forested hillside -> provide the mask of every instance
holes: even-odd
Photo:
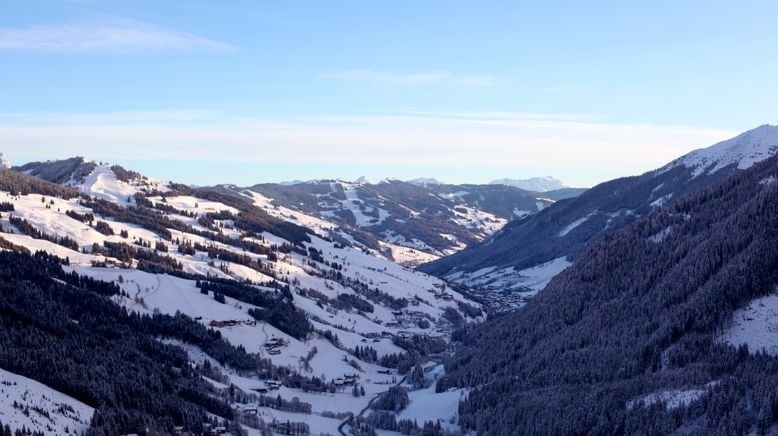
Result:
[[[460,405],[461,425],[480,434],[712,434],[731,435],[770,430],[778,417],[778,358],[742,347],[736,349],[720,339],[735,311],[755,298],[774,292],[778,275],[778,159],[773,157],[733,177],[654,212],[597,243],[579,262],[552,280],[548,287],[522,309],[479,326],[464,337],[464,346],[446,365],[446,377],[437,385],[440,391],[453,387],[472,387],[469,398]]]
[[[227,403],[189,364],[187,355],[183,350],[157,341],[158,336],[185,339],[208,349],[219,350],[224,362],[241,362],[248,369],[258,367],[253,358],[224,341],[219,333],[210,331],[186,316],[144,315],[130,314],[108,298],[122,293],[118,286],[63,272],[59,260],[41,253],[32,256],[0,251],[0,368],[35,379],[96,409],[89,431],[90,435],[115,435],[121,433],[151,431],[172,433],[177,425],[198,433],[210,421],[205,412],[232,419],[233,415]],[[46,415],[50,411],[34,411],[29,413]]]

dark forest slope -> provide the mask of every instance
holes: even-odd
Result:
[[[256,360],[224,341],[219,333],[209,329],[185,316],[138,316],[113,303],[108,297],[120,293],[119,286],[65,273],[56,259],[40,253],[34,256],[0,251],[0,368],[35,379],[96,409],[89,435],[111,435],[133,433],[172,434],[176,425],[199,434],[208,418],[206,412],[232,419],[233,413],[224,399],[220,398],[190,365],[185,350],[158,341],[160,337],[175,338],[203,348],[224,362],[248,370],[257,368]]]
[[[778,158],[771,158],[722,182],[680,200],[669,207],[654,212],[597,243],[578,263],[555,278],[534,300],[520,310],[480,326],[464,338],[464,347],[446,366],[447,375],[438,387],[475,387],[460,409],[462,424],[483,434],[670,434],[674,432],[700,434],[738,434],[767,429],[778,418],[778,358],[751,354],[716,341],[735,309],[758,297],[772,292],[778,280]],[[667,412],[662,405],[628,408],[627,402],[655,392],[692,388],[707,390],[699,401]]]

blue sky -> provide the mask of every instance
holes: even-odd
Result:
[[[310,1],[82,0],[62,1],[31,0],[4,4],[0,22],[0,149],[17,163],[76,155],[123,164],[157,177],[199,184],[226,182],[240,184],[293,179],[336,178],[434,177],[453,182],[483,182],[502,177],[518,178],[552,174],[572,185],[585,186],[654,168],[689,150],[709,145],[761,124],[778,122],[778,1],[589,1]]]

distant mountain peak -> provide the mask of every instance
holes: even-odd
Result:
[[[9,169],[13,166],[12,165],[10,160],[4,153],[0,152],[0,169]]]
[[[438,180],[434,178],[416,178],[414,179],[406,181],[411,184],[424,187],[424,186],[431,185],[442,185],[443,183]]]
[[[661,173],[682,165],[692,169],[695,177],[705,174],[711,174],[731,165],[736,165],[738,169],[745,169],[778,153],[778,126],[766,124],[745,132],[733,138],[720,142],[709,147],[695,150],[675,160],[658,171]]]
[[[562,181],[551,176],[545,176],[541,177],[536,177],[524,179],[515,179],[505,178],[492,181],[490,184],[497,184],[516,187],[521,189],[538,192],[545,192],[565,188],[567,187]]]

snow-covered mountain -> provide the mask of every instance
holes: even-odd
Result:
[[[435,185],[439,185],[444,184],[438,180],[434,178],[415,178],[417,179],[408,180],[407,182],[418,186]]]
[[[545,285],[553,277],[585,253],[594,242],[675,199],[708,186],[773,155],[778,151],[778,127],[765,125],[704,149],[696,150],[658,169],[639,176],[622,178],[603,183],[572,199],[561,201],[535,215],[512,222],[482,243],[448,257],[420,266],[419,270],[478,288],[492,297],[488,299],[501,308],[520,306]]]
[[[496,184],[516,187],[520,189],[537,192],[545,192],[563,189],[568,187],[563,182],[551,176],[547,176],[543,177],[536,177],[525,179],[515,179],[505,178],[492,181],[490,184]]]
[[[377,255],[408,266],[415,266],[454,253],[491,235],[510,221],[536,213],[556,201],[580,195],[585,190],[570,188],[539,193],[504,185],[451,185],[439,183],[416,183],[387,179],[374,184],[362,177],[352,182],[333,180],[314,180],[303,182],[260,184],[246,188],[224,185],[215,188],[227,195],[236,196],[253,195],[267,213],[283,220],[302,214],[320,221],[316,225],[327,230],[329,237],[346,240]],[[165,184],[115,165],[95,163],[79,157],[66,160],[30,163],[15,169],[21,172],[74,188],[87,194],[118,202],[132,202],[134,193],[165,191]]]
[[[135,194],[162,191],[167,190],[167,183],[146,177],[136,172],[127,170],[120,166],[89,161],[80,156],[64,160],[28,163],[14,170],[43,179],[50,182],[74,188],[83,193],[119,203],[133,203]]]
[[[397,419],[406,415],[448,422],[463,391],[435,394],[434,380],[439,374],[435,355],[445,351],[453,330],[467,323],[478,323],[486,318],[479,304],[435,277],[405,268],[372,252],[327,220],[280,206],[268,206],[269,200],[254,190],[195,188],[155,181],[118,167],[78,159],[64,163],[37,164],[0,172],[0,249],[49,253],[67,261],[66,271],[117,284],[121,290],[111,300],[133,313],[184,316],[214,330],[230,344],[270,365],[271,370],[249,371],[233,367],[199,347],[180,339],[158,338],[186,350],[193,365],[214,371],[209,380],[219,401],[227,401],[236,416],[261,416],[265,423],[290,421],[306,424],[316,434],[337,434],[341,423],[366,408],[372,399],[398,384],[410,392],[411,404]],[[301,404],[293,410],[264,403],[259,395],[270,395]],[[354,198],[354,184],[339,185],[346,198]],[[74,403],[81,424],[90,420],[82,415],[90,410]],[[452,406],[443,410],[428,407],[441,401]],[[31,174],[46,176],[62,184],[55,185]],[[426,369],[409,375],[417,363]],[[41,402],[32,396],[29,405]]]
[[[302,213],[330,223],[348,238],[386,257],[407,265],[414,265],[454,253],[489,236],[511,220],[531,215],[554,203],[557,199],[578,195],[580,191],[545,193],[532,192],[505,185],[451,185],[436,183],[417,183],[388,179],[375,184],[339,181],[312,181],[295,185],[261,184],[246,188],[222,187],[225,192],[251,191],[258,197],[262,197],[263,207],[268,213],[281,216]]]
[[[0,153],[0,169],[10,169],[12,166],[10,159],[3,153]]]
[[[657,171],[661,173],[679,166],[690,168],[695,177],[704,174],[711,174],[727,167],[733,166],[741,170],[746,169],[776,154],[778,150],[778,126],[766,124],[706,148],[696,150],[677,159]]]

